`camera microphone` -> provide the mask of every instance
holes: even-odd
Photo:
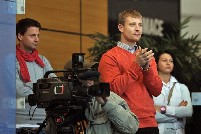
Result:
[[[84,80],[90,80],[96,78],[94,79],[98,79],[100,75],[100,73],[96,71],[89,70],[85,72],[80,74],[79,77],[79,79]]]

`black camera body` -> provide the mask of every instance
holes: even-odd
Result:
[[[35,93],[28,96],[29,104],[31,106],[37,105],[38,108],[54,108],[63,106],[66,107],[72,107],[71,103],[73,106],[75,102],[83,102],[78,104],[82,105],[86,106],[87,104],[93,96],[106,96],[106,97],[110,95],[109,84],[107,83],[98,83],[88,87],[85,86],[80,83],[75,85],[71,82],[62,81],[57,78],[43,78],[36,81],[38,82],[33,84],[33,93]],[[84,103],[86,104],[81,104]]]
[[[64,70],[55,70],[46,72],[46,73],[42,79],[37,80],[37,82],[33,84],[33,94],[29,95],[28,97],[29,105],[32,106],[38,105],[36,106],[39,108],[53,109],[57,108],[78,109],[83,109],[83,107],[86,107],[93,96],[104,96],[106,97],[110,95],[110,87],[109,83],[97,83],[89,87],[88,87],[81,82],[83,80],[94,78],[94,76],[97,80],[100,74],[96,71],[93,71],[93,69],[79,69],[83,67],[84,58],[84,54],[82,53],[74,53],[72,56],[72,69]],[[67,73],[68,75],[64,77],[48,78],[49,73],[57,73],[60,72]]]
[[[34,83],[33,86],[33,92],[34,94],[28,96],[29,104],[32,106],[37,105],[38,108],[45,108],[50,107],[51,103],[54,103],[54,101],[61,100],[65,101],[70,100],[72,99],[72,95],[69,89],[68,88],[68,83],[63,81],[58,81],[58,79],[54,78],[42,78],[37,81],[37,83]]]

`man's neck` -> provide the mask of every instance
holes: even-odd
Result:
[[[131,42],[123,40],[119,41],[125,44],[130,46],[131,47],[135,46],[136,44],[136,42]]]
[[[31,54],[33,51],[25,48],[23,45],[19,44],[19,47],[26,52]]]

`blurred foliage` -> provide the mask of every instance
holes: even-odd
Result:
[[[116,47],[116,42],[113,38],[100,33],[95,33],[97,34],[92,34],[88,35],[91,39],[95,40],[94,46],[88,49],[90,55],[91,56],[87,58],[89,58],[93,61],[95,62],[99,62],[102,55],[104,53],[108,50],[114,47],[115,45]]]
[[[178,76],[175,76],[179,81],[188,85],[193,74],[201,70],[201,41],[197,41],[198,34],[187,38],[188,32],[181,34],[181,30],[187,27],[190,20],[190,17],[181,22],[182,23],[174,23],[170,24],[170,28],[169,29],[173,32],[166,33],[165,32],[164,37],[159,37],[149,36],[143,35],[141,39],[138,43],[141,47],[145,48],[146,47],[153,50],[155,54],[159,51],[166,50],[170,50],[175,54],[176,60],[175,68],[177,73],[175,74]],[[90,56],[91,60],[94,61],[98,62],[100,59],[103,53],[117,45],[116,44],[116,42],[113,37],[107,36],[100,33],[95,33],[97,34],[92,34],[88,36],[92,39],[95,40],[94,46],[88,49]],[[119,35],[116,36],[119,37]]]

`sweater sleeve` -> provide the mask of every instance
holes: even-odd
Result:
[[[155,60],[156,59],[151,60],[150,65],[150,66],[149,70],[145,71],[147,70],[143,71],[143,80],[148,90],[150,95],[152,95],[156,97],[161,94],[162,87],[163,85],[161,80],[158,74],[157,67]]]
[[[169,115],[173,116],[178,118],[191,117],[193,112],[191,100],[189,91],[186,85],[182,84],[181,83],[180,88],[182,100],[186,101],[188,102],[187,106],[180,106],[176,107],[172,106],[166,106],[166,114]]]
[[[172,116],[169,116],[165,114],[162,114],[158,112],[157,111],[155,117],[158,123],[170,123],[178,121],[177,120],[177,118]]]

